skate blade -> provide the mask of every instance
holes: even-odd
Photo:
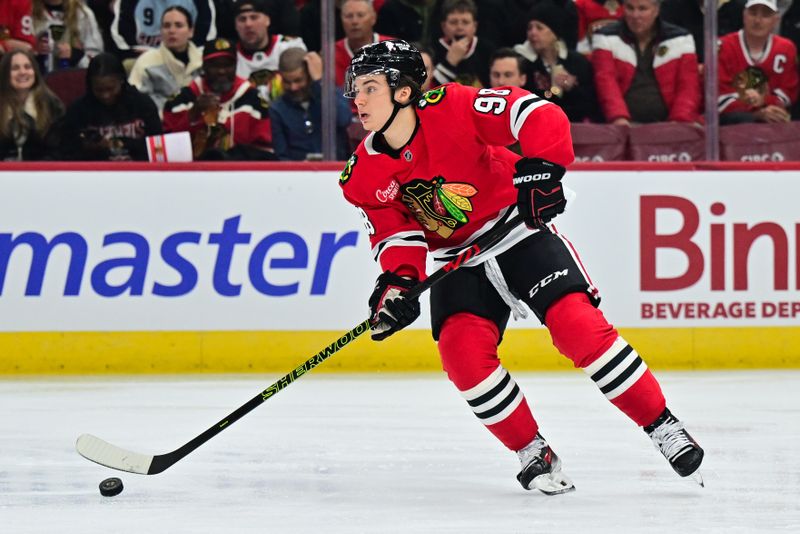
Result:
[[[699,470],[697,470],[688,477],[702,487],[706,487],[704,485],[704,481],[702,475]]]
[[[534,487],[546,495],[558,495],[574,491],[575,487],[571,479],[561,472],[541,474],[532,481],[533,488]]]

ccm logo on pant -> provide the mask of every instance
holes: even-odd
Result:
[[[568,272],[568,269],[565,269],[561,271],[556,271],[546,276],[531,288],[529,292],[529,297],[532,298],[536,295],[539,290],[555,280],[559,278],[567,276]]]
[[[550,179],[552,173],[539,173],[535,174],[514,177],[513,180],[514,185],[518,185],[524,183],[536,181],[541,181]]]

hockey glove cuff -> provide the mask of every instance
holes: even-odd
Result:
[[[566,171],[564,167],[539,158],[522,158],[515,165],[516,171],[513,178],[513,182],[518,191],[517,208],[526,225],[530,228],[541,229],[556,216],[564,211],[567,202],[564,193],[563,187],[560,181]]]
[[[405,278],[390,271],[386,271],[377,278],[375,288],[369,300],[371,329],[371,336],[373,340],[380,341],[411,324],[420,314],[420,304],[418,298],[410,299],[406,298],[402,295],[417,284],[417,280]]]

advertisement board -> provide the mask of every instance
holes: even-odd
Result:
[[[367,316],[366,302],[377,273],[361,218],[342,196],[336,171],[174,171],[170,172],[112,171],[10,171],[0,173],[0,271],[0,333],[205,332],[277,331],[282,332],[338,331],[350,329]],[[766,170],[692,171],[677,169],[637,171],[579,170],[570,172],[564,181],[578,196],[554,224],[574,245],[603,298],[602,310],[618,328],[667,329],[793,327],[800,324],[800,216],[794,200],[800,196],[800,170],[775,172]],[[509,324],[511,330],[541,328],[533,318]],[[423,335],[429,324],[427,309],[413,327]]]

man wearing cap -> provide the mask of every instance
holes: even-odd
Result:
[[[718,59],[719,71],[719,93],[718,102],[721,124],[727,124],[756,121],[774,123],[787,122],[791,119],[788,110],[797,99],[798,91],[797,51],[795,45],[790,40],[772,33],[776,28],[779,16],[775,0],[747,0],[743,14],[743,29],[721,37]]]
[[[236,31],[239,39],[237,46],[237,68],[236,73],[239,77],[250,80],[258,89],[262,97],[270,102],[281,95],[280,79],[275,76],[278,70],[278,63],[281,53],[287,49],[295,47],[307,50],[302,38],[275,34],[271,35],[269,31],[271,20],[271,5],[268,0],[240,0],[234,7]]]
[[[192,134],[193,153],[196,159],[274,159],[271,149],[271,130],[266,103],[261,99],[257,90],[246,80],[236,76],[236,51],[232,43],[225,39],[219,38],[205,44],[203,55],[203,75],[197,78],[165,104],[163,122],[165,132],[188,131]]]
[[[700,83],[697,59],[693,37],[686,29],[663,21],[659,18],[660,0],[624,0],[624,14],[622,19],[603,26],[594,33],[591,61],[594,73],[596,91],[601,110],[607,122],[622,125],[634,123],[673,122],[698,122],[700,107]]]

